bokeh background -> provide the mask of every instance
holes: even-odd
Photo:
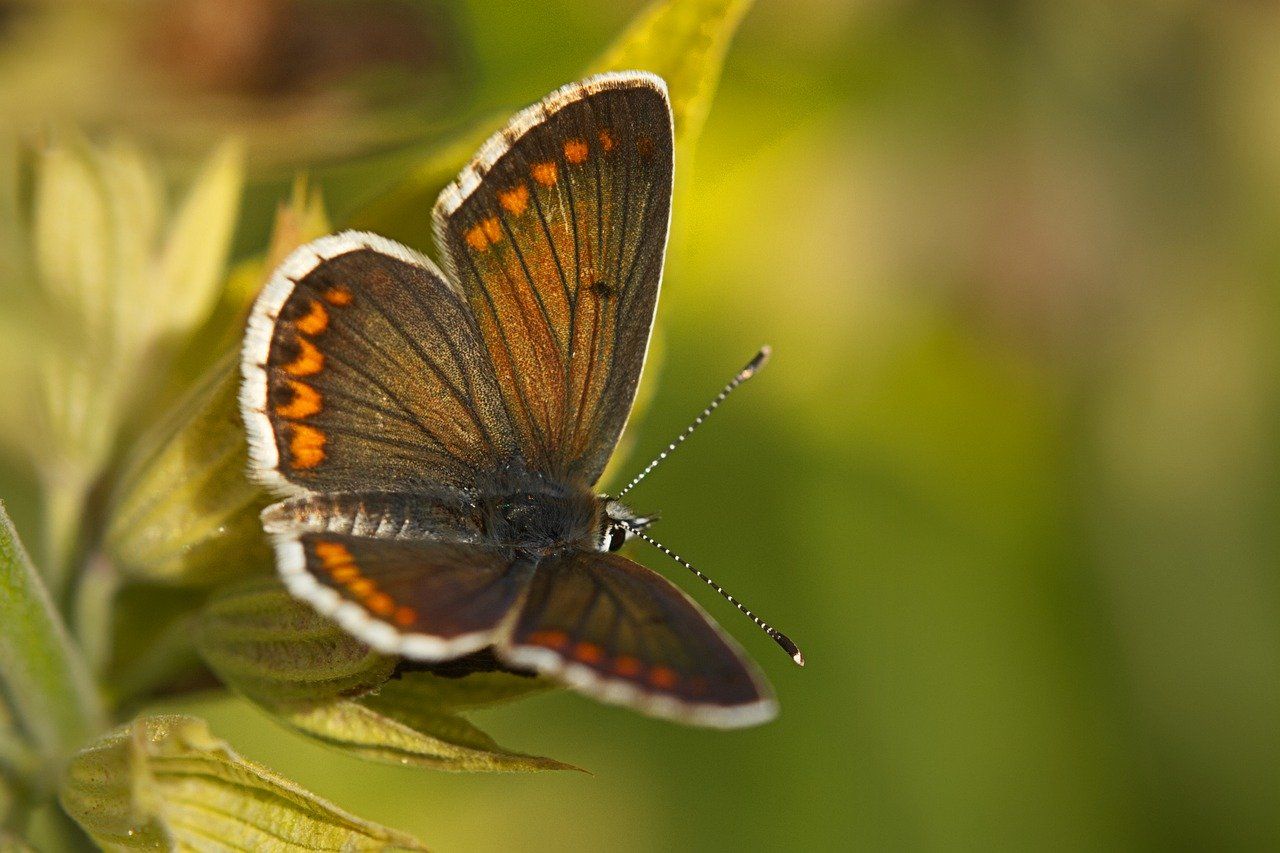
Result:
[[[632,431],[631,469],[664,444],[762,342],[774,345],[774,363],[633,496],[638,507],[663,511],[658,535],[799,641],[810,663],[801,671],[727,606],[654,552],[636,554],[689,590],[760,660],[781,697],[781,718],[766,727],[730,733],[685,729],[559,692],[477,716],[502,743],[588,767],[589,774],[455,775],[365,765],[286,732],[244,701],[198,693],[163,706],[199,714],[241,751],[361,815],[414,833],[439,850],[704,850],[1273,848],[1280,843],[1280,561],[1277,547],[1280,212],[1280,8],[1215,0],[915,2],[908,0],[759,0],[735,40],[695,158],[679,163],[681,185],[659,318],[664,352],[653,398]],[[159,3],[160,14],[125,15],[108,3],[54,16],[39,2],[0,3],[0,112],[24,123],[43,116],[139,137],[179,176],[224,133],[248,139],[250,183],[235,240],[238,254],[259,253],[276,204],[299,169],[312,173],[339,221],[405,167],[406,154],[483,116],[520,107],[575,76],[642,6],[637,0],[449,3],[238,0],[227,4]],[[7,462],[0,488],[20,522],[36,517],[30,472]],[[426,211],[404,233],[425,233]]]

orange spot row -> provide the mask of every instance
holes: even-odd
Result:
[[[323,407],[322,397],[316,389],[302,382],[295,380],[286,380],[294,396],[290,402],[276,407],[276,414],[281,417],[292,420],[300,420],[311,416],[321,411]]]
[[[311,468],[321,463],[325,458],[324,448],[326,441],[324,434],[319,430],[308,425],[293,423],[291,427],[291,436],[289,444],[293,464],[301,468]]]
[[[606,152],[612,151],[616,146],[616,141],[614,137],[608,129],[602,129],[599,133],[599,139],[602,149]]]
[[[393,617],[398,624],[407,626],[416,620],[416,612],[410,607],[397,607],[391,596],[379,590],[375,581],[362,575],[350,551],[341,543],[321,541],[313,545],[313,550],[333,579],[344,586],[348,592],[361,601],[375,615],[383,617]]]
[[[558,629],[543,629],[531,633],[524,642],[566,652],[574,659],[588,665],[597,666],[606,660],[605,650],[598,644],[582,640],[570,646],[570,637],[566,632]],[[678,684],[679,676],[673,669],[659,664],[648,668],[646,680],[651,686],[661,690],[671,690]],[[645,671],[645,664],[638,658],[628,655],[621,655],[613,660],[611,670],[619,677],[638,680]]]

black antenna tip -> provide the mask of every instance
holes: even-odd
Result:
[[[806,664],[803,654],[795,643],[788,637],[780,632],[775,631],[770,635],[778,644],[793,660],[798,665],[802,667]]]
[[[738,376],[738,381],[744,381],[750,378],[760,369],[766,364],[770,357],[772,351],[770,346],[764,345],[748,364],[741,371]]]

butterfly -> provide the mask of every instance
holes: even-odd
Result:
[[[671,208],[674,150],[672,113],[664,81],[647,72],[606,73],[563,87],[511,119],[440,194],[432,215],[440,268],[426,256],[375,234],[348,231],[316,240],[293,252],[272,275],[252,308],[243,348],[241,403],[254,477],[286,499],[263,510],[263,527],[273,540],[278,570],[290,592],[375,649],[416,661],[442,662],[487,649],[507,667],[545,675],[593,697],[691,724],[733,728],[765,721],[777,713],[774,695],[752,662],[698,605],[664,578],[616,552],[653,522],[595,488],[631,410],[656,310]]]

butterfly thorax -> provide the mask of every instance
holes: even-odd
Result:
[[[593,550],[597,548],[603,525],[603,502],[587,489],[548,483],[544,488],[523,490],[502,494],[483,495],[479,502],[485,537],[488,541],[518,550],[544,555],[567,549]]]

